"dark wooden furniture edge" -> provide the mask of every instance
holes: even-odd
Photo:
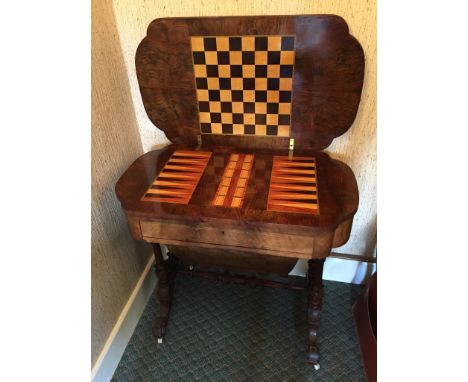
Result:
[[[366,375],[368,382],[377,382],[377,294],[377,273],[374,273],[364,291],[355,303],[352,309],[355,326],[363,362]]]

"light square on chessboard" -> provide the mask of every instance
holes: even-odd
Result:
[[[240,124],[234,124],[233,127],[233,134],[240,135],[242,135],[244,132],[244,125]]]
[[[281,49],[281,36],[269,36],[268,39],[268,51],[280,51]]]
[[[287,137],[290,135],[290,126],[280,126],[282,125],[278,126],[278,136]]]
[[[198,89],[197,92],[197,97],[199,101],[209,101],[209,95],[208,90],[200,89]]]
[[[231,78],[231,89],[234,90],[242,90],[243,88],[243,78]]]
[[[282,51],[280,54],[280,64],[283,65],[294,65],[294,60],[295,56],[294,51]]]
[[[244,116],[244,124],[250,124],[254,125],[255,123],[255,114],[245,113]]]
[[[222,78],[229,78],[231,77],[230,72],[230,65],[218,65],[218,69],[219,77]]]
[[[266,51],[255,51],[255,64],[258,65],[267,65],[268,61],[268,56]]]
[[[291,112],[291,103],[279,103],[278,112],[280,114],[290,114]]]
[[[280,76],[280,65],[268,65],[267,68],[267,74],[268,78],[279,78]]]
[[[200,122],[203,123],[210,123],[211,121],[210,113],[208,112],[200,112],[199,114]]]
[[[206,52],[205,53],[205,61],[207,65],[217,65],[218,63],[217,51],[208,51]]]
[[[210,112],[221,112],[221,102],[217,101],[211,101],[210,100],[209,105]]]
[[[267,114],[267,116],[266,121],[267,125],[278,125],[278,115],[276,114]]]
[[[216,37],[217,51],[229,51],[229,37],[225,36],[219,36],[221,37]]]
[[[240,51],[232,51],[229,53],[230,57],[230,65],[242,65],[242,52]]]
[[[242,102],[232,102],[232,112],[235,113],[244,113],[244,103]]]
[[[256,125],[255,131],[255,135],[266,135],[266,125]]]
[[[267,113],[266,109],[267,111],[266,103],[262,102],[256,102],[255,105],[255,113],[258,114],[265,114]]]
[[[207,75],[206,65],[194,65],[195,78],[196,77],[200,78],[204,78],[208,76]]]
[[[268,90],[267,93],[267,102],[279,102],[279,91],[274,91]]]
[[[253,36],[246,36],[242,38],[242,51],[254,51],[255,49],[255,37]]]
[[[204,45],[204,38],[202,37],[191,37],[192,52],[193,51],[203,51],[205,50]]]
[[[232,101],[232,92],[229,90],[220,90],[220,100],[223,101],[228,102]]]
[[[214,134],[221,134],[222,132],[222,127],[221,123],[211,123],[211,127],[213,135]]]
[[[243,78],[255,78],[255,65],[242,65],[242,70]]]
[[[255,81],[255,89],[258,90],[267,90],[267,78],[256,78]]]
[[[244,90],[243,93],[243,101],[246,102],[255,102],[255,91],[253,90]]]
[[[279,86],[281,91],[292,90],[292,78],[280,78],[280,84]]]
[[[207,81],[208,89],[213,90],[219,90],[220,88],[219,78],[215,78],[211,77],[206,79],[208,80]]]
[[[225,124],[232,124],[233,120],[232,119],[232,113],[221,113],[221,122]]]

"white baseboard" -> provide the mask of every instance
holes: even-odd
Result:
[[[143,312],[150,297],[151,297],[157,282],[155,273],[151,271],[154,261],[154,257],[151,257],[146,266],[131,295],[124,307],[105,344],[100,354],[93,367],[91,372],[92,382],[109,382],[113,375]]]
[[[342,282],[356,284],[365,284],[369,278],[376,270],[376,264],[365,262],[359,260],[345,259],[332,257],[328,257],[324,263],[323,278],[325,280]],[[307,262],[304,260],[299,260],[289,275],[305,276],[308,268]]]

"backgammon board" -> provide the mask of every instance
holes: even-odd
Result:
[[[334,15],[304,15],[300,16],[273,16],[182,18],[158,19],[152,22],[136,53],[136,68],[142,99],[149,118],[173,142],[169,147],[147,153],[135,161],[121,177],[116,186],[116,193],[126,214],[134,238],[150,243],[154,246],[160,310],[153,332],[161,343],[166,332],[176,272],[188,272],[219,280],[269,286],[294,287],[261,278],[244,278],[227,273],[213,274],[192,268],[198,264],[221,266],[230,270],[254,271],[258,274],[275,273],[287,275],[298,259],[308,260],[308,333],[307,360],[318,368],[319,354],[316,343],[322,302],[322,264],[333,248],[344,244],[349,238],[354,214],[358,207],[358,191],[354,174],[348,166],[323,152],[333,139],[349,130],[359,105],[364,73],[364,56],[360,44],[350,35],[345,20]],[[168,245],[168,260],[163,258],[160,244]]]

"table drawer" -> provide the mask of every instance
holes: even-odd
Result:
[[[262,231],[258,229],[242,229],[218,227],[206,224],[202,224],[190,225],[182,223],[155,221],[140,221],[140,225],[143,239],[152,242],[158,242],[164,244],[188,243],[225,246],[249,249],[256,249],[270,251],[278,251],[291,252],[312,255],[314,239],[309,236],[301,236]]]

